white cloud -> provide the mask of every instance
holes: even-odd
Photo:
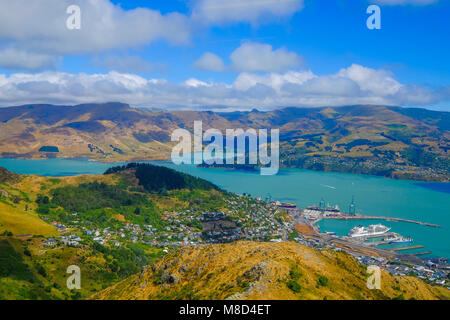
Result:
[[[256,72],[279,72],[298,67],[303,64],[303,59],[299,55],[284,48],[273,50],[272,45],[253,42],[246,42],[232,52],[230,56],[231,63],[229,66],[225,66],[223,60],[215,54],[208,52],[202,55],[193,65],[193,67],[201,70],[218,71]]]
[[[284,85],[289,84],[302,85],[307,81],[312,79],[316,77],[311,71],[299,72],[289,71],[283,74],[273,73],[263,75],[259,75],[251,73],[241,73],[233,83],[233,87],[237,90],[242,91],[246,91],[253,87],[257,85],[263,85],[272,88],[279,93]]]
[[[399,91],[402,85],[392,78],[390,72],[383,70],[376,70],[364,67],[359,65],[354,64],[348,68],[339,70],[338,75],[342,77],[347,78],[355,82],[359,86],[361,90],[369,92],[376,95],[394,94]]]
[[[304,6],[303,0],[215,0],[191,0],[192,16],[195,21],[205,24],[209,24],[218,25],[239,22],[247,22],[253,24],[258,24],[277,18],[290,17],[296,12],[302,10]]]
[[[252,42],[248,42],[243,44],[232,53],[230,57],[233,69],[239,71],[262,72],[278,72],[293,68],[299,67],[302,63],[302,58],[294,52],[290,52],[283,48],[273,50],[272,45]]]
[[[326,75],[316,75],[310,71],[261,74],[241,73],[232,84],[220,83],[207,83],[201,80],[192,78],[178,84],[162,79],[146,79],[138,75],[114,72],[103,74],[73,74],[57,72],[46,72],[31,74],[0,75],[0,106],[6,106],[33,103],[71,104],[113,101],[122,101],[135,106],[183,109],[205,109],[246,110],[254,108],[269,109],[286,106],[334,106],[358,104],[413,105],[429,105],[449,100],[448,88],[441,88],[435,92],[423,87],[399,83],[388,71],[376,70],[357,65],[353,65],[334,74]]]
[[[440,0],[373,0],[373,2],[382,5],[413,5],[422,6],[432,4],[437,2]]]
[[[172,44],[189,44],[193,28],[209,26],[218,24],[247,22],[254,24],[270,18],[288,17],[303,8],[303,0],[191,0],[192,15],[190,16],[174,12],[163,14],[159,11],[145,8],[126,10],[108,0],[33,0],[16,0],[12,1],[0,1],[0,44],[9,51],[1,52],[0,67],[29,70],[36,70],[42,68],[52,68],[66,55],[86,55],[103,53],[116,49],[138,48],[162,39]],[[77,4],[81,9],[81,30],[68,30],[65,23],[69,16],[66,11],[69,5]],[[220,62],[220,58],[209,55],[204,57],[204,61],[199,61],[199,67],[212,68],[218,71],[223,67]],[[124,61],[124,71],[127,64],[132,66],[127,72],[135,72],[136,61]],[[17,61],[11,61],[11,49],[19,53]]]
[[[194,78],[190,78],[184,82],[184,85],[188,87],[197,87],[204,86],[208,87],[212,85],[200,80]]]
[[[69,30],[66,26],[66,21],[69,16],[66,12],[67,6],[74,4],[73,0],[15,0],[13,1],[0,1],[0,40],[7,48],[14,48],[21,52],[26,52],[36,60],[39,54],[42,61],[46,56],[62,56],[68,54],[91,54],[119,48],[131,48],[149,44],[154,41],[161,39],[177,44],[187,43],[190,39],[190,22],[187,16],[176,13],[171,13],[163,15],[158,11],[141,8],[130,10],[125,10],[107,0],[79,0],[75,2],[81,9],[81,30]],[[18,62],[16,67],[21,67],[25,69],[34,69],[39,63],[28,64]],[[0,64],[0,66],[8,66],[8,63]],[[41,66],[46,64],[43,60]]]
[[[223,61],[221,58],[214,54],[209,52],[205,52],[192,66],[196,69],[214,71],[218,72],[219,71],[223,71],[225,70],[225,66]]]

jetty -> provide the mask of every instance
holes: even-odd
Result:
[[[393,251],[397,251],[410,250],[415,249],[422,248],[425,246],[421,245],[414,245],[412,246],[403,247],[390,249]]]
[[[421,251],[423,252],[414,253],[410,254],[416,256],[424,255],[428,255],[432,253],[432,251]]]
[[[381,220],[397,222],[403,222],[416,224],[421,225],[438,228],[442,228],[441,227],[440,225],[424,222],[407,219],[391,217],[375,216],[367,216],[358,214],[356,215],[349,215],[345,214],[347,215],[333,216],[323,218],[326,219],[349,220]]]

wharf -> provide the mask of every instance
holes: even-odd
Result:
[[[409,250],[422,248],[425,246],[421,245],[415,245],[411,246],[403,247],[391,249],[393,251],[398,251]]]
[[[340,215],[342,216],[324,217],[324,219],[350,220],[381,220],[397,222],[403,222],[417,224],[431,227],[440,228],[442,226],[435,224],[407,219],[390,217],[375,216],[355,215]]]

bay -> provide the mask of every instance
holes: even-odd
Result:
[[[247,193],[257,197],[295,203],[300,207],[318,204],[322,198],[332,205],[336,204],[345,212],[354,196],[358,212],[367,215],[394,217],[416,220],[441,225],[441,229],[401,222],[373,221],[347,221],[325,220],[318,223],[322,231],[333,231],[340,235],[345,235],[353,226],[374,224],[379,222],[391,228],[393,232],[412,237],[415,244],[425,245],[420,251],[432,251],[434,256],[442,256],[450,259],[450,191],[449,184],[416,182],[361,175],[321,172],[298,169],[281,169],[277,176],[262,176],[257,172],[218,169],[198,168],[194,165],[177,166],[170,162],[152,162],[203,178],[212,182],[226,190],[237,193]],[[0,165],[13,172],[25,174],[37,174],[45,176],[68,176],[82,174],[102,174],[107,168],[123,163],[102,163],[78,159],[57,159],[35,160],[1,158]]]

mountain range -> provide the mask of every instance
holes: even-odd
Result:
[[[172,131],[180,127],[193,131],[194,121],[203,121],[203,131],[212,128],[221,130],[242,128],[267,129],[280,129],[280,141],[281,163],[282,167],[293,167],[324,171],[332,171],[378,175],[393,178],[435,181],[449,181],[450,173],[449,155],[450,147],[450,113],[424,109],[367,105],[313,108],[287,108],[264,112],[255,109],[247,112],[173,111],[138,109],[122,103],[107,103],[70,106],[42,105],[29,105],[0,108],[0,156],[4,157],[37,159],[54,157],[69,158],[88,158],[104,162],[125,161],[168,160],[174,143],[170,141]]]

